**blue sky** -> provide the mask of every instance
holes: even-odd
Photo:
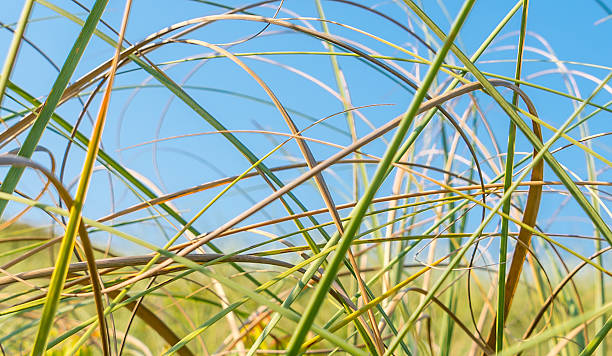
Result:
[[[104,149],[132,169],[147,177],[164,192],[170,192],[229,175],[240,174],[249,164],[219,135],[207,135],[160,143],[155,156],[151,145],[125,150],[120,149],[160,137],[208,131],[212,128],[176,99],[171,102],[166,88],[150,87],[138,91],[122,90],[114,93],[103,140]],[[178,83],[186,82],[187,91],[207,110],[230,129],[263,129],[285,132],[289,130],[273,107],[218,91],[224,89],[266,100],[266,95],[253,79],[229,60],[212,60],[207,62],[193,61],[168,68],[167,73]],[[605,1],[531,1],[527,30],[547,41],[558,59],[607,66],[612,58],[612,19],[595,24],[608,15]],[[361,110],[375,127],[404,112],[412,94],[360,62],[349,58],[340,58],[340,63],[347,76],[354,106],[380,104],[394,105]],[[338,112],[343,106],[320,87],[294,73],[261,60],[245,59],[246,63],[266,81],[287,107],[316,119]],[[217,8],[194,1],[135,0],[126,38],[134,43],[171,24],[194,17],[223,12]],[[79,26],[36,3],[26,35],[60,66],[78,33]],[[470,55],[516,1],[479,0],[461,32],[459,42],[464,52]],[[359,9],[327,1],[322,1],[328,18],[368,31],[395,43],[408,46],[417,43],[396,27]],[[12,80],[41,99],[47,94],[58,72],[28,45],[23,46]],[[253,179],[239,185],[251,195],[247,199],[235,191],[220,201],[195,224],[202,231],[215,227],[270,193],[262,181]],[[138,200],[115,179],[111,190],[106,173],[96,172],[84,214],[94,218],[109,214],[113,202],[118,210]],[[231,48],[233,52],[302,50],[324,51],[320,41],[295,33],[276,33],[280,28],[271,26],[260,38]],[[566,196],[549,194],[543,201],[541,223],[548,226],[548,218],[554,218],[551,228],[555,232],[591,234],[591,230],[576,206],[569,205],[554,215]],[[514,50],[502,47],[516,46],[520,13],[505,28],[497,45],[503,49],[483,55],[481,70],[514,76]],[[335,90],[334,78],[327,56],[280,55],[265,57],[308,73]],[[262,24],[230,21],[211,25],[190,37],[213,43],[231,42],[258,31]],[[529,87],[526,92],[531,96],[542,118],[556,126],[564,122],[574,109],[571,102]],[[76,80],[112,55],[115,49],[94,36],[72,80]],[[157,63],[210,53],[208,49],[174,43],[148,56]],[[423,34],[421,24],[402,10],[399,1],[363,1]],[[444,11],[454,17],[462,1],[443,1],[447,9],[442,9],[439,1],[422,1],[425,11],[447,31],[450,26]],[[385,55],[408,57],[398,51],[345,28],[330,26],[332,33],[362,42]],[[133,64],[120,69],[115,87],[155,83]],[[345,181],[351,170],[339,168],[329,175],[338,204],[349,201],[351,192]],[[243,133],[237,136],[249,141],[250,148],[258,155],[266,154],[281,138]],[[188,218],[219,191],[215,190],[176,201],[177,206]],[[528,76],[554,66],[538,53],[528,50],[525,55],[524,74]],[[351,138],[321,125],[307,132],[313,137],[341,144],[349,143]],[[314,1],[286,0],[283,6],[303,17],[317,17]],[[560,156],[585,180],[584,154],[572,148]],[[0,21],[11,25],[17,18],[23,1],[3,1]],[[111,0],[103,18],[114,27],[119,27],[124,1]],[[83,151],[72,149],[65,181],[68,185],[79,174]],[[558,73],[532,79],[535,83],[566,92],[564,82]],[[505,149],[507,118],[500,114],[491,122],[500,146]],[[591,134],[609,131],[610,113],[603,113],[589,121]],[[66,142],[49,131],[41,143],[61,156]],[[58,109],[58,113],[73,123],[81,106],[74,100]],[[568,68],[599,78],[607,75],[607,70],[567,63]],[[296,190],[312,209],[321,205],[312,188],[307,187]],[[164,241],[155,228],[128,228],[131,232],[150,236],[154,242]],[[52,0],[55,4],[84,18],[86,13],[68,0]],[[576,77],[582,96],[588,96],[597,84],[585,78]],[[610,158],[610,140],[593,140],[593,149]],[[34,193],[40,183],[29,173],[19,187]],[[322,160],[337,150],[312,143],[315,156]],[[280,153],[265,161],[271,166],[286,164],[293,158]],[[546,49],[545,45],[532,34],[525,43],[529,48]],[[0,33],[0,48],[7,48],[12,34],[4,28]],[[385,147],[381,141],[367,147],[370,153],[381,155]],[[329,119],[328,124],[346,131],[344,117]],[[305,127],[312,121],[295,113],[294,118],[299,127]],[[40,213],[32,212],[24,220],[34,223],[45,218]],[[275,10],[271,5],[254,11],[270,17]],[[267,211],[272,215],[282,212],[281,204],[273,204]],[[595,101],[602,103],[609,101],[612,95],[604,91]],[[519,152],[530,149],[525,140],[519,136]],[[293,157],[301,157],[294,143],[287,147]],[[356,130],[362,136],[369,128],[361,121]],[[421,44],[417,52],[428,59],[431,55]],[[278,174],[286,182],[299,172]],[[17,110],[18,105],[6,98],[4,106]],[[603,170],[599,180],[610,180],[610,171]],[[92,128],[86,119],[81,130],[87,134]],[[95,117],[99,103],[95,101],[90,112]],[[238,6],[242,1],[224,1],[227,5]],[[20,206],[11,203],[10,213],[14,214]],[[260,214],[248,221],[259,221],[266,217]],[[413,64],[401,64],[407,70],[415,70]],[[557,180],[548,170],[545,178]],[[310,21],[311,26],[320,29],[318,22]],[[280,17],[291,17],[295,15],[281,12]],[[460,144],[460,153],[466,154],[465,146]],[[420,66],[421,79],[427,67]],[[485,98],[482,103],[490,106],[492,102]],[[42,156],[35,156],[46,164],[47,160]],[[89,8],[94,1],[83,1]],[[581,137],[576,129],[571,136]],[[422,140],[423,147],[433,143]],[[452,133],[451,126],[446,126],[447,133]],[[440,127],[437,120],[431,128]]]

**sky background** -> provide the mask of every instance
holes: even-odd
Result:
[[[203,135],[125,149],[156,138],[211,131],[211,127],[136,66],[130,63],[119,70],[109,113],[103,139],[104,150],[131,169],[150,180],[160,191],[167,193],[227,176],[239,174],[249,166],[247,161],[219,135]],[[576,1],[532,1],[530,5],[523,77],[537,84],[567,92],[563,77],[557,73],[529,77],[557,67],[539,52],[552,50],[559,60],[609,67],[612,54],[610,1],[580,0]],[[171,65],[163,63],[212,53],[209,49],[185,44],[170,44],[147,57],[158,64],[208,111],[230,129],[259,129],[288,132],[286,125],[274,107],[244,97],[267,100],[265,93],[250,76],[227,59],[197,60]],[[336,86],[328,57],[313,55],[277,55],[244,60],[276,93],[300,128],[343,109],[341,103],[322,87],[281,66],[272,64],[270,59],[308,74],[335,90]],[[346,75],[353,105],[394,104],[361,110],[362,114],[377,127],[403,112],[411,101],[411,93],[363,63],[351,58],[340,58],[339,62]],[[199,16],[222,13],[222,9],[196,1],[135,0],[125,39],[135,43],[169,25]],[[39,3],[35,7],[26,34],[57,66],[61,66],[80,29],[76,24]],[[426,48],[397,27],[362,10],[334,2],[322,1],[327,18],[358,28],[415,51],[424,58],[432,58]],[[261,179],[249,179],[218,202],[194,225],[203,232],[214,228],[270,193]],[[470,15],[456,43],[470,56],[516,1],[479,0]],[[29,45],[23,45],[11,80],[43,101],[56,77],[58,71]],[[84,213],[89,218],[98,218],[137,202],[137,198],[116,179],[109,186],[109,176],[101,169],[94,174]],[[564,205],[565,195],[545,193],[539,223],[552,232],[592,235],[592,228],[578,208],[571,203]],[[228,48],[235,53],[271,51],[325,51],[321,41],[271,25],[258,39]],[[491,50],[480,58],[480,70],[513,77],[520,11],[508,24]],[[227,43],[248,37],[262,28],[262,23],[224,21],[195,32],[188,37],[212,43]],[[526,89],[543,119],[558,128],[575,109],[571,101],[531,88]],[[94,35],[72,79],[76,80],[113,55],[115,49]],[[344,145],[350,142],[344,117],[339,115],[306,132],[308,136]],[[362,1],[409,26],[418,34],[424,35],[422,24],[398,1]],[[567,63],[567,67],[574,72],[582,97],[587,97],[598,84],[589,78],[603,78],[610,69]],[[423,8],[446,31],[462,3],[458,1],[422,1]],[[332,169],[327,175],[337,204],[352,201],[349,166]],[[417,142],[422,154],[418,159],[440,166],[440,141],[435,138],[442,122],[437,120],[431,123],[429,136]],[[330,25],[333,34],[359,42],[384,55],[408,58],[405,54],[346,28]],[[483,108],[490,110],[492,127],[501,148],[505,150],[508,118],[495,109],[491,100],[481,94]],[[278,17],[318,17],[314,1],[286,0]],[[264,155],[284,138],[244,133],[239,135],[258,156]],[[186,217],[190,217],[220,190],[213,189],[174,202]],[[556,156],[582,179],[586,179],[585,154],[574,147]],[[4,0],[0,13],[0,21],[10,28],[17,21],[23,0]],[[84,158],[83,149],[72,148],[64,180],[67,185],[74,183]],[[270,166],[277,166],[302,160],[294,142],[265,162]],[[116,29],[120,25],[124,2],[111,0],[102,18]],[[153,224],[124,229],[161,245],[165,238]],[[610,131],[611,113],[600,113],[588,122],[590,133]],[[67,143],[49,130],[40,143],[61,156]],[[76,99],[57,109],[58,114],[74,124],[82,107]],[[323,206],[312,185],[295,190],[311,209]],[[49,1],[84,20],[87,14],[70,0]],[[30,171],[18,188],[35,194],[41,183]],[[282,206],[278,202],[246,222],[262,221],[268,215],[282,215]],[[317,159],[323,160],[338,149],[312,143],[311,147]],[[606,157],[610,157],[610,139],[592,140],[593,149]],[[399,62],[405,70],[422,79],[428,67]],[[6,53],[12,34],[4,26],[0,32],[0,53]],[[32,211],[22,220],[34,224],[49,221],[41,212]],[[381,156],[386,145],[380,140],[368,146],[368,153]],[[602,162],[596,162],[600,180],[609,181],[612,176]],[[594,100],[601,104],[610,101],[612,88],[607,87]],[[273,16],[276,3],[252,11],[263,16]],[[518,152],[529,152],[529,145],[519,133]],[[570,244],[583,252],[592,250],[592,242]],[[8,98],[2,103],[7,109],[22,110],[18,104]],[[368,124],[359,120],[356,130],[360,136],[368,132]],[[278,174],[286,182],[297,176],[299,170]],[[89,134],[92,126],[87,116],[80,131]],[[6,214],[13,215],[22,207],[12,202]],[[90,108],[90,115],[95,118],[99,104],[99,97]],[[135,247],[115,240],[115,247],[119,250]],[[458,161],[455,171],[465,172],[469,166]],[[432,46],[437,49],[441,43],[427,34]],[[34,157],[47,166],[48,158],[41,154]],[[265,238],[244,234],[246,240],[257,241]],[[234,7],[245,3],[238,1],[222,1]],[[310,26],[320,29],[318,21],[306,21]],[[558,180],[547,169],[545,179]],[[466,157],[467,150],[461,142],[459,152]],[[381,191],[389,193],[390,178]],[[449,56],[446,62],[457,64],[457,60]],[[284,226],[279,225],[274,233],[282,233]],[[94,1],[82,1],[89,9]],[[455,133],[445,124],[449,137]],[[101,32],[112,34],[100,24]],[[561,139],[554,147],[567,144]],[[578,129],[571,136],[580,138]],[[144,212],[130,217],[145,217]],[[484,172],[492,177],[490,168]],[[545,138],[552,134],[544,130]]]

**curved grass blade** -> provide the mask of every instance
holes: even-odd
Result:
[[[498,288],[496,330],[495,352],[498,353],[503,349],[503,344],[504,328],[506,316],[506,258],[508,247],[508,230],[509,220],[502,218],[499,255]],[[508,136],[507,154],[504,181],[504,190],[506,190],[512,185],[512,171],[514,164],[514,159],[516,135],[516,125],[511,121]],[[516,65],[515,74],[515,80],[521,80],[523,54],[525,39],[527,20],[527,16],[529,5],[529,0],[524,0],[522,4],[522,14]],[[511,206],[511,199],[508,199],[502,207],[502,212],[509,215]],[[514,106],[518,106],[519,95],[515,92],[513,96],[512,102]],[[492,347],[491,342],[488,347]],[[490,336],[489,340],[493,340]]]

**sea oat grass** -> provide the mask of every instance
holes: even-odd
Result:
[[[0,46],[5,49],[0,81],[0,352],[5,355],[274,355],[278,354],[433,355],[608,355],[611,345],[610,253],[612,240],[610,128],[612,68],[600,59],[612,56],[606,42],[612,11],[606,1],[588,1],[544,9],[541,3],[525,0],[492,2],[467,0],[461,2],[316,0],[306,1],[266,0],[238,5],[233,1],[13,0],[0,4]]]

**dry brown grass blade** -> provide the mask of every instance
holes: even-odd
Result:
[[[5,270],[21,262],[26,260],[30,257],[40,252],[45,250],[55,244],[61,241],[64,236],[58,236],[41,245],[26,252],[7,262],[0,267],[0,269]],[[7,241],[4,238],[3,241]]]
[[[24,208],[14,216],[1,223],[0,224],[0,231],[1,231],[10,226],[16,222],[30,210],[33,208],[29,206]],[[46,148],[42,146],[36,146],[35,151],[46,152],[50,159],[50,172],[55,175],[55,168],[56,164],[55,159],[51,151]],[[41,190],[33,200],[39,200],[47,191],[51,183],[48,179],[43,184],[43,186]],[[19,151],[16,149],[9,151],[9,154],[15,154]]]
[[[204,263],[214,261],[221,258],[226,262],[256,263],[289,268],[294,266],[289,263],[269,258],[246,255],[227,256],[219,254],[193,254],[185,257],[195,262]],[[153,255],[142,255],[136,256],[116,257],[96,260],[96,265],[98,269],[132,267],[144,265],[152,261]],[[25,280],[43,278],[49,277],[54,269],[54,266],[20,273],[15,275]],[[88,267],[86,262],[77,262],[69,265],[68,273],[74,275],[78,272],[86,271]],[[12,283],[11,278],[2,277],[0,280],[0,287]],[[161,256],[156,263],[161,263],[169,259]]]
[[[285,268],[290,269],[296,267],[292,264],[284,261],[252,255],[227,255],[210,253],[212,254],[191,254],[184,257],[196,263],[207,263],[211,264],[220,263],[247,263],[260,264]],[[136,256],[119,257],[96,260],[96,267],[105,269],[100,272],[101,275],[115,271],[121,268],[146,265],[156,256],[152,255]],[[34,279],[47,278],[52,274],[54,267],[49,267],[20,273],[5,277],[0,277],[0,287],[6,286],[16,282]],[[78,278],[70,283],[74,284],[77,283],[82,284],[87,282],[77,273],[88,270],[87,263],[83,262],[78,262],[69,265],[68,274]],[[358,309],[356,305],[344,294],[339,290],[332,288],[329,293],[339,302],[347,305],[354,310]],[[173,273],[187,268],[183,266],[177,266],[157,271],[155,276]],[[92,295],[91,291],[82,293],[71,293],[70,296],[81,297],[87,297]],[[161,257],[154,262],[159,264],[173,260],[169,258]],[[41,295],[27,300],[32,302],[45,296]],[[114,289],[110,288],[103,291],[109,294],[119,288]],[[318,282],[319,278],[313,275],[312,282]],[[299,268],[297,272],[304,273],[305,269]]]
[[[68,161],[68,155],[72,146],[74,141],[73,141],[76,134],[84,116],[88,113],[88,109],[96,96],[101,90],[107,79],[107,77],[103,77],[98,84],[84,104],[82,110],[73,126],[73,130],[70,134],[70,140],[67,142],[61,162],[59,177],[60,181],[63,181],[65,170],[66,165]]]
[[[506,320],[519,283],[521,273],[531,241],[532,232],[521,226],[519,233],[518,240],[514,251],[510,268],[506,280],[504,305],[504,321]],[[533,228],[536,224],[542,192],[542,186],[531,186],[529,189],[525,208],[523,214],[522,223]],[[543,181],[544,161],[541,160],[533,167],[530,178],[531,181]],[[515,90],[515,93],[519,95],[525,103],[528,108],[529,113],[538,118],[537,111],[525,93],[519,90]],[[495,348],[496,336],[495,320],[494,320],[486,343],[493,349]],[[540,141],[542,141],[541,125],[533,120],[533,131]],[[534,151],[534,156],[538,153]]]

